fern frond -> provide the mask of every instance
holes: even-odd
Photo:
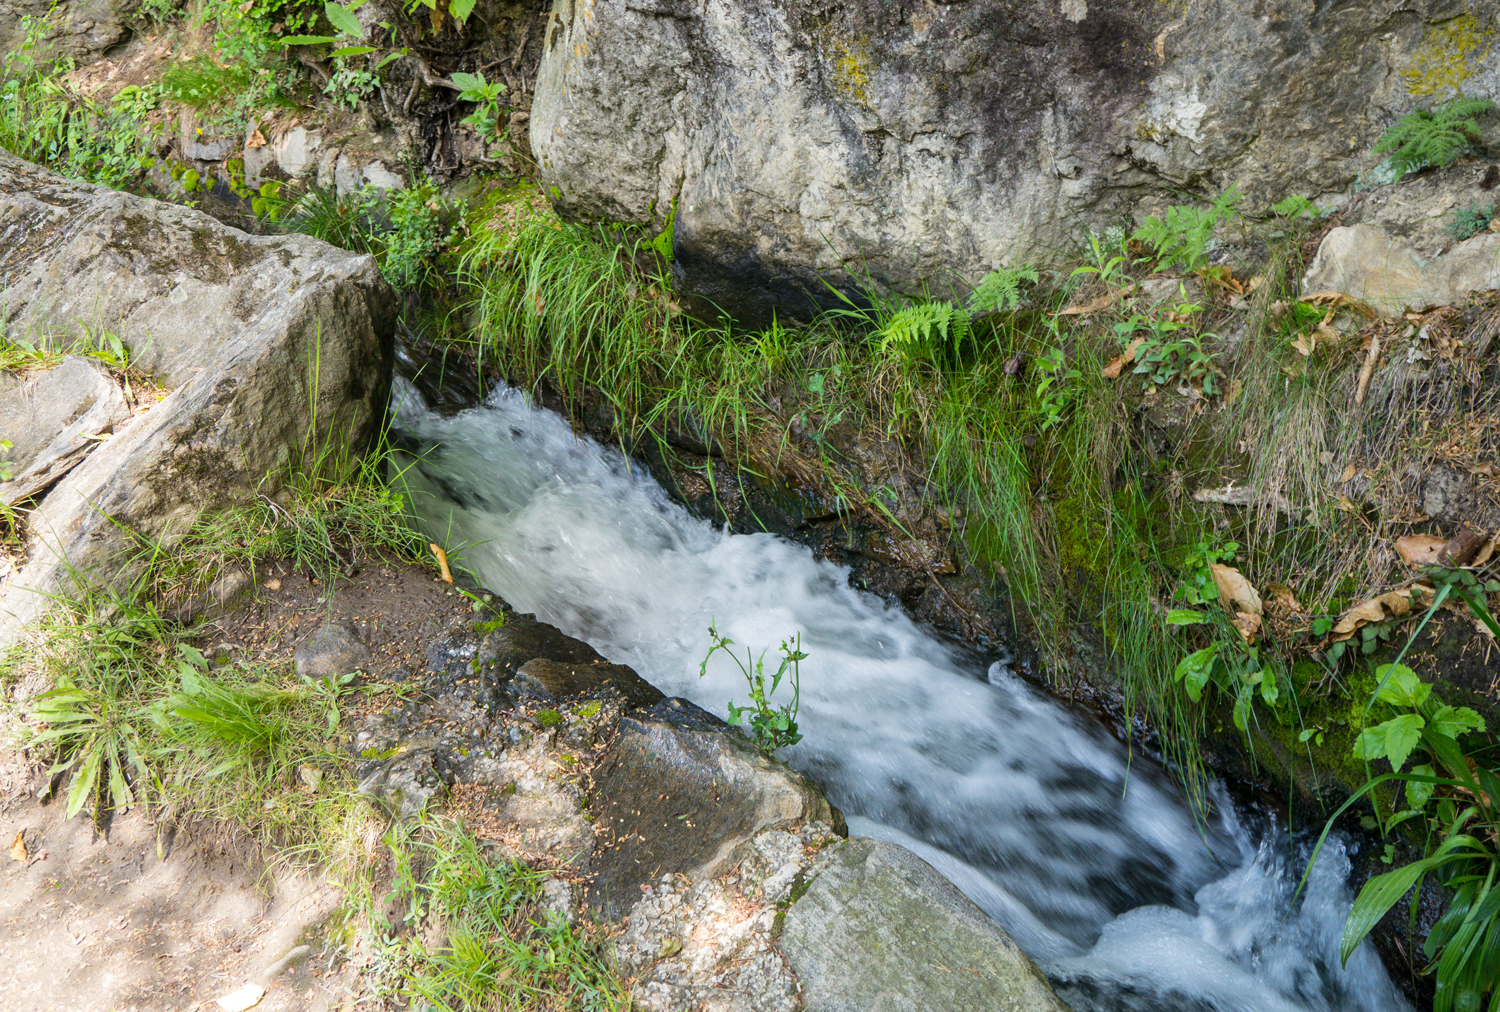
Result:
[[[1375,154],[1391,153],[1390,162],[1398,176],[1430,166],[1444,167],[1473,148],[1480,136],[1476,117],[1494,108],[1496,103],[1486,99],[1458,96],[1432,110],[1415,109],[1398,120],[1379,140],[1373,150]]]
[[[948,301],[935,301],[908,305],[893,315],[881,330],[881,348],[887,354],[893,354],[909,364],[925,360],[937,364],[941,351],[950,347],[956,351],[969,333],[970,319],[968,311]]]
[[[1026,280],[1036,284],[1039,278],[1036,270],[1026,267],[996,269],[990,272],[976,285],[969,298],[968,309],[972,314],[1012,311],[1018,307],[1021,301],[1020,282]]]

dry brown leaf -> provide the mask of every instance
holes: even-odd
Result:
[[[1247,644],[1254,645],[1261,630],[1262,620],[1260,615],[1255,613],[1241,611],[1235,613],[1234,625]]]
[[[1403,617],[1411,611],[1413,600],[1417,591],[1411,588],[1403,588],[1357,604],[1343,614],[1330,632],[1331,642],[1338,642],[1349,639],[1362,625],[1387,621],[1391,618]]]
[[[264,582],[263,587],[268,590],[275,591],[279,591],[282,585],[279,578],[272,578]]]
[[[1362,366],[1358,375],[1355,403],[1356,408],[1362,406],[1380,351],[1380,340],[1372,335],[1369,342],[1366,360]]]
[[[1136,353],[1145,342],[1145,338],[1136,338],[1129,343],[1123,353],[1115,358],[1102,369],[1102,377],[1112,379],[1118,378],[1124,366],[1133,361]]]
[[[1346,466],[1337,482],[1340,484],[1347,483],[1353,479],[1359,473],[1353,464],[1347,465]]]
[[[429,548],[436,558],[440,566],[441,573],[439,579],[443,582],[450,584],[454,583],[446,553],[443,548],[435,543],[430,543]]]
[[[19,830],[17,834],[10,850],[10,854],[13,860],[23,863],[29,863],[30,856],[25,844],[24,835],[25,830]]]
[[[1061,311],[1058,315],[1078,316],[1089,315],[1111,305],[1129,292],[1131,288],[1122,288],[1102,295],[1086,304],[1070,306]]]
[[[254,129],[244,145],[248,149],[255,149],[266,146],[268,142],[261,130]]]
[[[1232,612],[1243,611],[1259,614],[1263,613],[1264,608],[1259,594],[1249,582],[1237,569],[1217,563],[1211,563],[1211,570],[1219,591],[1220,601],[1226,609]]]
[[[1302,613],[1304,609],[1292,590],[1286,585],[1273,583],[1268,585],[1268,589],[1274,601],[1283,606],[1293,613]]]
[[[1369,305],[1342,292],[1327,290],[1302,297],[1299,301],[1310,304],[1336,307],[1347,307],[1357,313],[1369,319],[1375,319],[1380,315]]]
[[[1292,347],[1305,357],[1310,357],[1316,346],[1316,335],[1309,333],[1300,335],[1296,340],[1292,342]]]
[[[1401,537],[1395,540],[1394,547],[1404,562],[1413,569],[1436,564],[1448,540],[1437,535],[1421,534]]]
[[[1500,531],[1497,531],[1491,538],[1486,545],[1481,548],[1472,560],[1471,565],[1476,568],[1485,565],[1500,549]]]

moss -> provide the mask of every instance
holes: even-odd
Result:
[[[829,79],[834,91],[842,97],[867,106],[871,104],[870,73],[872,65],[868,35],[849,38],[842,36],[831,22],[819,34],[820,49],[828,67]]]
[[[1413,52],[1407,66],[1400,71],[1410,93],[1417,97],[1443,95],[1458,91],[1490,49],[1494,39],[1494,27],[1484,24],[1476,14],[1466,14],[1429,27],[1422,42]]]
[[[535,716],[539,724],[544,728],[549,728],[557,726],[563,723],[563,718],[557,709],[549,709],[540,710]]]
[[[602,708],[602,702],[598,700],[593,700],[583,704],[577,708],[577,712],[580,717],[587,719],[593,718],[599,713]]]
[[[674,262],[673,237],[677,204],[677,199],[674,197],[661,232],[651,239],[649,244],[665,262],[670,263]]]

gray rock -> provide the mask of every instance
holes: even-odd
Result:
[[[294,653],[295,670],[298,675],[314,678],[343,675],[363,668],[370,656],[370,650],[349,623],[329,623],[318,629],[312,636],[297,647]]]
[[[806,1012],[949,1012],[962,1009],[1020,1012],[1063,1012],[1067,1010],[1036,967],[1003,930],[927,863],[895,843],[860,838],[846,842],[787,912],[779,944],[802,985]]]
[[[392,351],[391,338],[396,302],[371,257],[355,256],[305,236],[250,237],[196,211],[68,180],[0,152],[0,301],[8,327],[68,334],[81,323],[115,333],[131,351],[133,363],[173,391],[125,425],[47,493],[30,517],[27,561],[0,599],[0,650],[11,643],[70,579],[104,580],[120,574],[130,530],[170,546],[203,512],[276,490],[287,468],[323,455],[351,466],[383,411]]]
[[[596,698],[605,694],[617,695],[629,707],[650,707],[664,698],[662,693],[627,666],[597,662],[590,664],[570,664],[537,657],[521,666],[506,686],[510,694],[517,699],[551,703],[577,699]]]
[[[640,896],[640,887],[667,874],[681,874],[697,882],[724,873],[744,854],[752,837],[769,829],[788,829],[806,822],[826,822],[842,827],[844,821],[809,780],[767,757],[730,726],[683,699],[666,699],[645,713],[620,720],[619,733],[595,771],[591,805],[600,847],[592,857],[585,902],[613,921],[625,915]]]
[[[397,818],[410,819],[418,816],[432,804],[445,798],[455,778],[449,765],[436,748],[423,747],[411,749],[388,759],[369,762],[359,770],[357,792],[378,802]]]
[[[1426,257],[1408,242],[1370,223],[1332,228],[1324,238],[1303,282],[1304,292],[1339,291],[1366,302],[1387,315],[1459,302],[1472,292],[1500,288],[1500,233],[1483,232],[1434,257]]]
[[[1383,0],[1348,0],[1333,17],[1317,4],[1279,5],[1272,14],[1255,5],[1009,0],[933,4],[919,0],[861,0],[822,6],[787,0],[649,0],[621,5],[554,0],[529,125],[543,184],[565,216],[663,226],[675,207],[673,243],[681,279],[690,290],[751,322],[831,300],[822,279],[849,286],[867,271],[874,282],[910,289],[957,274],[973,282],[994,266],[1040,256],[1079,238],[1083,228],[1118,224],[1193,192],[1212,195],[1237,182],[1254,210],[1294,193],[1315,198],[1340,191],[1380,160],[1370,149],[1391,120],[1453,83],[1472,96],[1500,92],[1500,48],[1484,41],[1495,25],[1493,8],[1470,5],[1474,22],[1456,22],[1448,0],[1421,0],[1396,10]],[[1468,47],[1455,83],[1435,76],[1459,43]]]
[[[33,495],[61,477],[97,444],[86,437],[111,433],[130,418],[130,409],[116,381],[96,363],[78,356],[68,356],[52,370],[23,379],[0,373],[0,438],[9,439],[14,446],[3,454],[11,462],[14,481],[0,484],[0,501],[13,502],[12,489],[18,494]],[[48,480],[39,486],[33,478],[44,475]]]
[[[46,25],[37,55],[49,59],[68,56],[83,62],[126,40],[129,35],[129,23],[141,0],[4,0],[0,0],[0,53],[16,53],[27,39],[27,31],[22,19],[29,16]]]

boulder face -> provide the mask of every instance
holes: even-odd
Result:
[[[46,59],[68,56],[82,61],[98,55],[127,39],[130,33],[130,22],[141,4],[139,0],[5,0],[0,0],[0,53],[16,53],[28,40],[28,17],[32,24],[40,28],[37,54]]]
[[[680,279],[689,290],[750,323],[801,312],[834,298],[825,283],[947,287],[953,273],[971,283],[996,266],[1036,257],[1093,229],[1128,222],[1141,206],[1171,202],[1181,190],[1210,196],[1238,183],[1253,208],[1295,193],[1314,197],[1340,191],[1379,159],[1369,149],[1395,116],[1458,87],[1471,95],[1500,95],[1500,46],[1493,45],[1496,12],[1441,0],[1349,0],[1336,4],[1229,4],[1140,0],[1106,4],[1081,0],[857,0],[833,5],[791,0],[646,0],[629,4],[554,0],[532,111],[531,142],[547,190],[563,215],[671,227]]]
[[[801,982],[804,1007],[810,1012],[864,1012],[868,1010],[1005,1009],[1020,1012],[1067,1012],[1039,970],[1002,929],[927,863],[895,843],[859,838],[844,844],[787,912],[779,945]]]
[[[16,337],[44,338],[69,350],[82,349],[106,330],[128,347],[132,364],[168,390],[160,401],[128,419],[111,418],[112,435],[69,463],[50,489],[35,489],[25,565],[0,591],[0,648],[40,613],[65,574],[107,580],[131,541],[125,530],[151,540],[170,540],[186,531],[202,512],[276,489],[289,466],[331,469],[352,465],[383,414],[391,367],[395,298],[371,257],[350,254],[306,236],[249,237],[196,211],[68,180],[0,152],[0,326]]]

